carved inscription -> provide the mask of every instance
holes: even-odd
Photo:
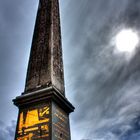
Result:
[[[53,105],[53,112],[52,117],[53,115],[52,122],[52,130],[53,136],[55,140],[70,140],[70,133],[69,122],[69,118],[68,116],[62,109],[55,105]]]

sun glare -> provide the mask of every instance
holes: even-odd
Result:
[[[128,52],[130,53],[134,51],[137,46],[139,42],[139,39],[138,34],[131,29],[124,29],[122,30],[116,35],[115,42],[117,49],[121,52]]]

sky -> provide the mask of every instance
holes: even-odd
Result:
[[[66,96],[75,107],[75,112],[70,115],[71,129],[72,140],[140,140],[140,70],[140,45],[139,43],[133,53],[119,52],[116,48],[114,41],[116,34],[123,29],[134,29],[140,37],[140,0],[60,0],[61,27],[62,33],[63,55],[65,75]],[[15,131],[18,109],[13,105],[12,100],[23,92],[24,88],[27,68],[32,38],[36,15],[38,4],[38,0],[26,0],[22,1],[16,0],[0,0],[0,140],[13,140]]]

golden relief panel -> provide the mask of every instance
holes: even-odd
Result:
[[[20,112],[19,116],[19,120],[17,134],[17,139],[15,140],[36,140],[44,138],[47,140],[46,138],[49,137],[49,124],[50,120],[49,116],[50,112],[50,107],[48,106],[44,106],[44,107],[33,109],[25,110],[21,112]]]

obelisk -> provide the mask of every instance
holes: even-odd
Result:
[[[36,21],[32,43],[27,73],[25,88],[24,92],[13,100],[14,104],[19,108],[19,112],[15,137],[15,140],[70,140],[70,131],[69,118],[69,114],[74,111],[73,105],[67,100],[65,96],[64,79],[63,64],[62,55],[61,36],[60,21],[59,8],[59,4],[58,0],[40,0],[37,15]]]

